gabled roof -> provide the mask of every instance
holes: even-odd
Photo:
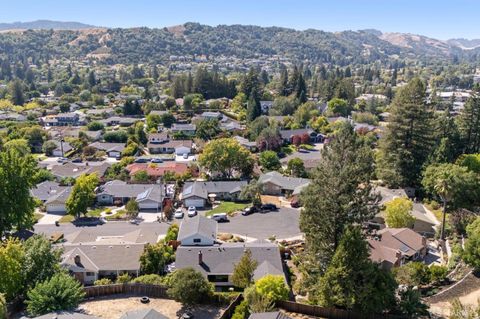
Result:
[[[385,246],[381,241],[373,239],[369,239],[367,240],[370,250],[370,259],[375,262],[381,263],[385,261],[394,265],[397,261],[399,257],[400,251],[396,249],[389,247]]]
[[[93,147],[99,150],[105,151],[106,152],[110,152],[114,151],[121,152],[125,149],[125,144],[123,143],[109,143],[99,142],[95,142],[89,145],[89,146]]]
[[[309,179],[302,178],[298,178],[285,176],[275,171],[272,171],[267,173],[260,176],[258,181],[260,184],[271,183],[279,186],[283,189],[289,190],[293,191],[300,186],[303,186],[311,182]]]
[[[75,178],[83,174],[89,174],[96,173],[98,177],[102,177],[107,169],[111,165],[106,162],[97,163],[99,162],[89,162],[80,164],[76,164],[69,162],[62,165],[54,165],[51,170],[54,175],[58,177],[73,177]]]
[[[97,195],[106,194],[114,197],[131,198],[137,197],[147,191],[154,189],[153,194],[157,194],[158,196],[157,200],[160,200],[160,193],[162,185],[156,184],[128,184],[124,181],[114,180],[107,183],[99,187]]]
[[[59,319],[98,319],[98,317],[87,315],[82,313],[61,311],[62,312],[54,312],[37,317],[33,318],[36,319],[54,319],[52,318]]]
[[[44,181],[44,182],[37,184],[36,187],[31,189],[31,195],[43,201],[46,201],[53,196],[57,195],[59,193],[63,190],[67,188],[67,186],[60,186],[60,184],[56,182],[52,181]]]
[[[267,274],[284,276],[282,260],[278,246],[272,243],[264,241],[256,241],[248,243],[224,243],[220,245],[206,246],[179,246],[176,253],[176,260],[175,264],[178,269],[192,267],[206,275],[231,275],[235,266],[239,261],[247,249],[251,251],[253,259],[259,263],[254,273],[254,278],[259,279]],[[202,255],[202,264],[198,264],[200,252]]]
[[[395,249],[400,250],[402,254],[409,256],[413,255],[425,247],[425,238],[420,235],[414,231],[408,228],[386,228],[379,231],[378,234],[381,235],[381,240],[382,244],[388,247]]]
[[[240,192],[242,187],[248,184],[247,181],[196,181],[192,182],[186,182],[183,189],[182,194],[182,200],[188,198],[196,196],[201,198],[208,199],[208,194],[214,193],[233,193]]]
[[[306,134],[310,135],[310,134],[314,132],[312,129],[294,129],[290,130],[280,130],[280,134],[282,138],[286,140],[292,138],[290,137]]]
[[[162,314],[151,308],[147,308],[149,309],[139,309],[127,312],[120,317],[120,319],[168,319],[168,317],[167,317]]]
[[[63,245],[63,247],[65,252],[62,257],[62,264],[68,267],[73,271],[98,271],[109,270],[114,271],[119,270],[126,270],[135,271],[140,268],[139,258],[143,252],[144,244],[96,244]],[[78,265],[75,261],[75,256],[80,256],[80,262]]]
[[[59,192],[52,196],[48,198],[45,203],[46,205],[53,204],[65,204],[67,200],[70,195],[72,188],[70,186],[60,190]]]
[[[189,218],[183,219],[180,225],[179,231],[178,235],[177,240],[181,242],[185,238],[195,235],[199,235],[216,241],[217,231],[217,227],[218,225],[216,221],[199,215]]]

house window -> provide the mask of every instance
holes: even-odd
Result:
[[[93,276],[96,274],[93,272],[86,272],[86,276]]]
[[[200,238],[197,238],[193,239],[193,242],[196,243],[200,243],[201,241],[201,239]]]
[[[227,275],[208,275],[208,281],[213,282],[228,282],[229,280],[229,276]]]

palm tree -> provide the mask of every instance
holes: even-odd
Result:
[[[442,226],[440,239],[444,242],[445,236],[445,227],[446,217],[447,203],[451,200],[452,194],[452,185],[456,185],[453,180],[455,177],[448,173],[449,172],[444,172],[435,185],[434,188],[435,191],[441,199],[443,204],[442,211],[443,215],[442,216]]]

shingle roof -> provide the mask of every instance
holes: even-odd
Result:
[[[273,184],[281,186],[284,189],[294,191],[298,187],[310,183],[310,179],[283,176],[283,175],[275,171],[272,171],[267,173],[260,176],[258,182],[262,184],[269,182]]]
[[[44,182],[37,184],[35,188],[31,189],[31,195],[43,201],[47,201],[50,197],[54,196],[61,192],[63,190],[67,188],[67,186],[60,186],[60,184],[56,182],[52,181],[44,181]]]
[[[392,248],[383,245],[381,241],[372,239],[367,240],[370,250],[370,258],[372,261],[381,263],[385,261],[389,262],[393,265],[397,262],[399,250]]]
[[[160,195],[160,191],[162,186],[158,184],[128,184],[124,181],[114,180],[107,183],[100,187],[97,194],[106,194],[110,195],[114,197],[131,198],[136,197],[148,190],[155,189],[154,194]]]
[[[72,312],[65,312],[61,311],[63,312],[58,312],[50,313],[37,317],[33,318],[36,319],[54,319],[52,318],[59,319],[98,319],[98,317],[88,315],[80,313]]]
[[[58,177],[73,177],[75,178],[83,174],[88,174],[97,173],[98,176],[101,177],[105,174],[105,172],[110,165],[109,163],[103,162],[99,163],[89,162],[88,163],[76,164],[70,162],[62,165],[54,165],[51,170],[54,175]]]
[[[67,200],[70,195],[72,188],[70,186],[60,190],[59,192],[52,196],[47,199],[49,200],[46,200],[45,204],[54,204],[52,203],[61,204],[65,204]]]
[[[248,319],[291,319],[291,318],[282,312],[276,311],[278,312],[270,312],[256,313],[252,313],[249,317]]]
[[[243,187],[248,183],[245,181],[195,181],[193,182],[186,182],[183,189],[182,194],[182,200],[188,198],[195,196],[206,199],[208,199],[208,194],[213,193],[233,193],[240,192],[242,187]]]
[[[211,239],[216,240],[217,230],[218,225],[216,221],[199,215],[196,216],[191,218],[183,219],[180,225],[179,231],[178,235],[177,240],[181,242],[183,238],[184,239],[193,235],[198,234],[208,238],[213,238]]]
[[[181,246],[177,248],[175,266],[179,269],[191,267],[201,272],[205,275],[213,274],[222,275],[232,274],[235,264],[237,264],[247,249],[251,251],[253,259],[258,262],[258,266],[254,273],[254,278],[258,279],[267,274],[278,275],[284,276],[283,267],[279,249],[277,245],[263,241],[257,241],[248,243],[225,243],[220,245],[208,246],[193,246],[191,247]],[[200,266],[198,262],[200,251],[202,254],[202,263]]]
[[[289,139],[293,136],[302,135],[306,133],[306,134],[310,134],[315,131],[311,130],[313,129],[294,129],[292,130],[280,130],[280,134],[283,139]]]
[[[391,248],[400,250],[404,255],[411,256],[415,254],[425,246],[424,239],[423,237],[414,231],[408,228],[386,228],[379,231],[378,234],[381,235],[381,240],[382,244],[386,246]]]
[[[153,309],[149,308],[150,309],[139,309],[127,312],[120,317],[120,319],[168,319],[168,317],[167,317]]]
[[[62,257],[62,264],[77,269],[82,269],[94,271],[98,271],[109,270],[113,271],[120,270],[129,270],[134,271],[140,268],[139,258],[143,252],[144,244],[89,244],[67,245],[63,246],[65,252]],[[75,263],[75,256],[80,256],[80,264]]]
[[[125,148],[125,144],[123,143],[107,143],[99,142],[95,142],[89,145],[89,146],[93,147],[99,150],[104,150],[102,151],[109,152],[113,151],[122,152]]]

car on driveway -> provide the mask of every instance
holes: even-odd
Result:
[[[262,212],[277,211],[278,209],[276,205],[272,204],[263,204],[262,206],[261,204],[260,211]]]
[[[248,206],[250,207],[246,207],[242,212],[242,215],[245,216],[250,215],[256,212],[257,212],[257,208],[254,206]]]
[[[64,157],[59,157],[57,160],[58,163],[67,163],[68,161],[68,159]]]
[[[177,209],[174,214],[174,218],[178,219],[182,219],[184,217],[184,213],[182,209]]]
[[[195,207],[194,206],[190,206],[189,208],[188,206],[188,210],[187,214],[189,217],[193,217],[197,215],[197,211]]]
[[[153,158],[152,160],[151,158],[151,163],[163,163],[163,160],[159,158]]]
[[[147,163],[148,161],[148,159],[144,158],[138,158],[134,160],[134,163]]]
[[[219,214],[214,214],[208,217],[218,222],[228,222],[228,217],[226,213],[217,213]]]

